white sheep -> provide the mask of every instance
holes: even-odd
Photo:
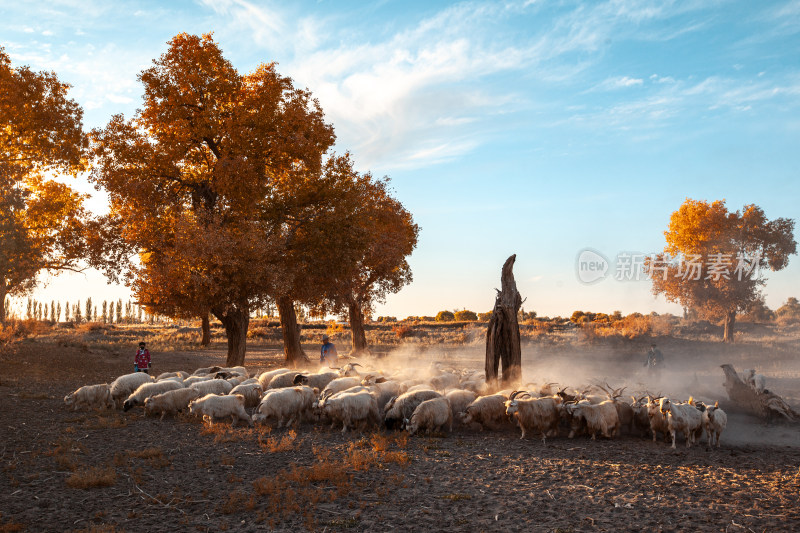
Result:
[[[406,382],[407,386],[406,392],[413,393],[413,392],[433,390],[433,386],[428,382],[419,383],[408,386],[408,382]]]
[[[757,374],[754,369],[744,370],[744,381],[758,394],[763,394],[766,389],[766,380],[765,376],[761,374]]]
[[[370,384],[368,388],[376,399],[380,412],[383,412],[386,405],[393,397],[399,396],[408,391],[407,390],[404,384],[398,381],[392,380],[381,381]]]
[[[158,380],[155,382],[172,381],[179,383],[182,387],[186,386],[183,380],[180,376],[171,376],[173,377],[169,377]]]
[[[319,402],[319,407],[333,422],[334,427],[340,421],[343,427],[342,433],[346,432],[349,428],[373,423],[376,427],[380,425],[380,416],[375,398],[367,391],[352,393],[346,391],[329,397],[323,397]]]
[[[727,414],[719,407],[719,403],[716,401],[714,407],[707,407],[702,414],[702,422],[708,436],[708,442],[709,446],[713,446],[715,441],[718,448],[720,445],[720,436],[727,424]]]
[[[259,403],[263,394],[263,390],[260,384],[256,380],[254,383],[240,384],[231,389],[228,394],[232,395],[239,394],[243,395],[245,398],[245,407],[249,408],[256,407]]]
[[[525,438],[527,431],[532,430],[538,430],[542,436],[542,440],[546,445],[546,436],[557,434],[560,417],[559,407],[561,403],[560,397],[556,396],[540,398],[516,398],[522,391],[514,391],[507,400],[503,403],[506,415],[514,417],[517,421],[521,430],[521,439]]]
[[[140,385],[152,382],[153,378],[149,374],[142,372],[127,374],[120,376],[113,381],[110,386],[110,391],[113,399],[119,408],[124,400],[137,389]]]
[[[429,380],[431,387],[437,391],[444,391],[449,388],[459,387],[461,379],[460,375],[452,372],[444,372],[435,376]]]
[[[171,380],[166,380],[159,382],[153,382],[145,383],[138,387],[125,401],[123,405],[123,410],[127,411],[138,405],[142,405],[146,398],[172,390],[176,390],[184,387],[180,384]]]
[[[298,374],[297,372],[290,372],[276,375],[269,381],[268,387],[264,390],[269,390],[281,388],[291,387],[295,386],[295,379]]]
[[[188,387],[196,383],[198,383],[213,380],[214,378],[210,375],[204,375],[200,376],[196,375],[192,375],[187,378],[183,382],[185,387]]]
[[[204,376],[215,373],[221,370],[222,367],[216,366],[209,367],[204,367],[196,369],[191,375],[198,376]]]
[[[451,408],[447,399],[442,397],[424,401],[416,407],[410,419],[406,424],[409,435],[413,435],[422,430],[441,432],[446,424],[448,432],[452,432],[452,426],[453,418]]]
[[[456,420],[462,420],[467,407],[469,405],[477,398],[477,393],[471,390],[463,389],[457,389],[447,392],[445,396],[449,401],[453,415]]]
[[[579,402],[576,404],[568,404],[565,407],[574,420],[585,422],[586,430],[590,433],[592,441],[596,439],[596,435],[599,431],[605,438],[610,438],[617,434],[619,430],[620,424],[618,413],[613,401],[606,400],[597,404],[593,404],[589,402]],[[573,436],[572,432],[569,437]]]
[[[165,372],[158,375],[155,379],[155,381],[160,381],[165,379],[177,377],[183,380],[189,377],[191,375],[184,371],[177,371],[173,372]]]
[[[75,391],[65,396],[64,401],[67,407],[72,407],[75,412],[79,408],[93,409],[91,408],[114,408],[114,403],[109,384],[103,384],[89,385],[81,387]]]
[[[292,373],[296,373],[296,371],[290,369],[284,368],[281,368],[270,371],[264,372],[258,376],[258,380],[264,391],[268,390],[270,382],[274,377],[281,374]]]
[[[330,396],[332,395],[360,385],[360,379],[356,377],[343,377],[332,380],[322,391],[321,396]]]
[[[191,384],[190,387],[199,391],[201,395],[214,394],[221,395],[228,394],[233,389],[233,385],[224,379],[213,379],[209,380]]]
[[[268,391],[261,400],[258,406],[257,413],[252,417],[255,422],[264,423],[271,418],[278,421],[277,427],[287,426],[301,422],[303,418],[309,415],[316,398],[316,390],[308,387],[302,386],[275,389]]]
[[[507,421],[505,402],[509,399],[504,394],[494,394],[476,398],[472,403],[468,405],[462,418],[462,423],[467,426],[473,423],[479,424],[482,432],[486,428],[495,430],[503,427]]]
[[[303,385],[323,391],[330,382],[339,377],[338,372],[321,372],[314,374],[295,374],[293,381],[293,385]]]
[[[144,410],[147,415],[161,414],[161,420],[163,420],[166,414],[174,415],[187,408],[191,401],[201,396],[200,392],[196,389],[192,388],[182,388],[169,391],[146,398],[144,402]]]
[[[344,377],[357,377],[361,374],[354,368],[357,366],[362,366],[358,363],[347,363],[338,369],[339,376]]]
[[[384,407],[384,420],[385,424],[388,429],[401,429],[405,420],[409,419],[418,405],[425,401],[442,396],[433,390],[427,390],[409,391],[389,400]]]
[[[653,442],[656,442],[657,438],[657,433],[660,432],[664,435],[665,440],[669,439],[670,433],[666,415],[660,410],[660,398],[654,398],[648,397],[648,401],[646,405],[648,416],[650,423],[650,430],[653,436]]]
[[[230,395],[221,396],[212,394],[209,394],[190,402],[189,407],[190,413],[197,415],[202,415],[204,422],[213,425],[213,418],[225,418],[230,416],[232,426],[237,420],[245,420],[251,427],[253,424],[252,419],[247,413],[244,408],[245,398],[241,395],[230,396]]]
[[[667,417],[667,423],[672,439],[672,448],[676,449],[676,433],[679,431],[683,433],[686,439],[686,447],[689,448],[692,442],[696,442],[697,434],[702,431],[702,414],[692,403],[691,398],[689,403],[681,404],[674,403],[668,398],[661,398],[660,403],[660,411]]]

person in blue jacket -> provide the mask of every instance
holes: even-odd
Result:
[[[330,342],[330,338],[327,334],[323,334],[322,338],[323,344],[320,351],[320,364],[326,365],[329,367],[335,367],[338,363],[338,353],[334,344]]]

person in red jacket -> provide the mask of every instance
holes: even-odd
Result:
[[[135,358],[135,372],[142,372],[149,373],[151,365],[151,359],[149,351],[147,350],[145,342],[139,342],[139,348],[136,353]]]

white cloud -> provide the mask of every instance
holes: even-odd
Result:
[[[42,32],[43,37],[44,36],[51,36],[55,34],[53,32],[49,30],[46,30]]]
[[[280,71],[291,76],[299,86],[308,87],[320,101],[330,121],[335,125],[341,149],[350,149],[362,165],[397,165],[399,160],[420,164],[442,161],[482,144],[491,134],[486,122],[532,104],[516,95],[528,93],[528,87],[488,86],[493,76],[522,71],[537,83],[571,83],[601,57],[613,38],[670,39],[675,35],[652,36],[645,28],[650,22],[703,8],[703,2],[668,3],[652,0],[633,2],[612,1],[565,8],[549,25],[537,25],[519,35],[497,30],[522,16],[538,15],[540,4],[531,2],[477,2],[454,4],[393,33],[362,33],[348,20],[371,8],[359,8],[325,19],[312,14],[292,12],[293,6],[269,3],[257,5],[247,0],[199,0],[227,24],[217,32],[236,42],[246,33],[255,44],[281,60]],[[606,80],[605,90],[641,87],[645,80],[628,76]],[[469,141],[457,140],[468,133]],[[658,81],[667,84],[671,77]]]
[[[115,94],[107,94],[106,97],[109,101],[116,103],[123,104],[128,104],[134,101],[132,98]]]
[[[675,79],[673,77],[669,76],[663,76],[663,77],[656,74],[652,74],[649,78],[652,82],[659,83],[659,84],[670,83],[675,83]]]
[[[626,76],[621,77],[608,78],[596,86],[595,89],[602,90],[613,90],[631,87],[642,86],[644,80],[640,78],[633,78]]]

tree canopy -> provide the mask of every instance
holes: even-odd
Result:
[[[179,35],[170,40],[168,50],[138,77],[144,86],[144,104],[132,119],[115,115],[105,128],[92,131],[95,162],[92,179],[109,193],[111,211],[97,230],[108,275],[123,277],[149,310],[174,316],[205,316],[209,310],[226,326],[229,365],[243,364],[250,311],[274,300],[281,314],[287,360],[295,362],[304,357],[296,332],[295,302],[308,305],[333,297],[359,273],[354,265],[380,240],[381,220],[388,205],[410,224],[410,215],[388,194],[385,183],[354,171],[350,156],[327,153],[336,138],[318,103],[308,91],[295,88],[291,80],[278,74],[274,63],[260,65],[251,74],[239,75],[210,36]],[[403,279],[410,279],[403,258],[393,266]]]
[[[14,68],[4,50],[0,46],[0,323],[5,321],[5,296],[25,294],[35,286],[37,274],[42,270],[76,270],[85,252],[84,226],[87,214],[83,207],[84,196],[49,177],[50,172],[74,174],[85,169],[84,152],[88,142],[82,130],[82,110],[76,102],[66,97],[70,85],[60,82],[53,72],[36,72],[25,66]]]
[[[793,235],[794,221],[786,218],[767,219],[762,209],[755,205],[746,205],[741,211],[729,212],[724,201],[711,202],[688,199],[671,216],[667,231],[664,252],[647,261],[646,268],[653,283],[653,294],[664,294],[667,299],[694,310],[701,317],[718,320],[724,319],[725,327],[723,339],[732,343],[736,314],[747,310],[761,299],[761,288],[765,283],[764,270],[778,271],[786,266],[790,255],[795,254],[797,245]]]
[[[290,79],[279,75],[274,64],[261,64],[251,74],[239,75],[210,36],[179,34],[170,41],[168,51],[138,76],[144,87],[143,106],[130,121],[116,115],[103,130],[93,130],[95,165],[91,178],[110,193],[111,210],[107,222],[123,239],[115,244],[139,255],[140,260],[108,267],[124,274],[142,300],[163,311],[162,301],[191,312],[207,307],[226,326],[229,364],[241,364],[244,358],[246,333],[251,308],[260,307],[282,277],[266,259],[282,252],[287,239],[303,221],[305,210],[297,207],[314,194],[313,180],[320,172],[323,155],[334,141],[333,129],[324,120],[319,104],[308,92],[294,88]]]

